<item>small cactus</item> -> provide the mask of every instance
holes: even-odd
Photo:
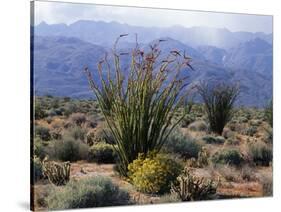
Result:
[[[182,174],[177,178],[178,184],[176,185],[172,184],[171,189],[171,194],[174,194],[179,197],[182,201],[188,201],[203,200],[210,199],[212,195],[216,194],[218,183],[217,183],[212,180],[206,180],[206,179],[202,177],[202,178],[196,176],[192,176],[190,172],[190,169],[186,168],[185,168]]]
[[[49,161],[48,160],[47,156],[43,161],[42,163],[43,175],[49,179],[50,183],[55,184],[53,185],[59,186],[66,185],[67,183],[70,179],[70,166],[71,166],[70,162],[58,163],[59,162]]]

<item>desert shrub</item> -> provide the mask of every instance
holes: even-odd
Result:
[[[213,181],[214,180],[208,180],[204,178],[196,176],[190,172],[189,168],[185,168],[185,169],[181,175],[177,177],[177,181],[176,184],[172,184],[171,189],[171,193],[176,195],[177,197],[183,201],[190,201],[203,200],[212,199],[216,193],[218,183]]]
[[[252,126],[253,126],[257,127],[261,125],[262,121],[260,120],[251,120],[249,124]]]
[[[42,164],[39,158],[38,157],[34,157],[32,161],[33,169],[33,179],[35,182],[43,178]]]
[[[34,141],[34,155],[40,159],[42,160],[47,154],[46,148],[44,143],[43,142],[40,138],[35,138]]]
[[[188,128],[189,130],[196,131],[207,131],[208,129],[208,128],[207,124],[203,121],[196,121],[192,123],[191,123]]]
[[[84,143],[78,140],[76,140],[71,137],[63,137],[63,139],[61,140],[54,141],[54,144],[50,147],[49,152],[50,157],[56,159],[63,161],[72,161],[83,160],[87,159],[89,151],[89,146]]]
[[[86,67],[85,72],[88,78],[90,86],[96,97],[102,112],[113,135],[117,145],[120,168],[121,173],[125,176],[127,175],[128,164],[137,158],[139,153],[147,154],[152,151],[159,152],[169,135],[186,115],[185,111],[174,123],[172,121],[176,113],[188,94],[182,95],[185,91],[186,85],[186,77],[183,72],[185,67],[190,67],[190,60],[182,54],[175,50],[168,53],[164,58],[160,56],[160,51],[159,46],[161,41],[157,42],[146,52],[140,49],[138,44],[129,56],[131,60],[131,64],[128,71],[124,71],[120,61],[120,54],[116,48],[118,41],[126,35],[120,35],[114,45],[112,58],[115,62],[113,71],[107,64],[110,63],[106,56],[98,65],[98,71],[94,76],[94,81],[90,71]],[[109,98],[111,102],[109,110],[107,103]],[[169,67],[173,67],[173,71],[171,72]]]
[[[74,138],[75,140],[79,140],[84,141],[86,134],[86,130],[78,126],[75,126],[71,128],[65,133],[66,136]]]
[[[198,91],[204,102],[206,112],[210,127],[210,130],[221,135],[223,131],[224,127],[231,119],[233,115],[233,106],[236,99],[239,93],[239,88],[233,85],[219,84],[212,87],[206,84],[202,83],[197,86]]]
[[[139,154],[139,157],[130,164],[129,163],[128,169],[129,173],[128,174],[129,178],[132,183],[139,191],[147,193],[159,193],[161,194],[169,191],[171,183],[175,181],[177,176],[181,173],[182,169],[182,165],[167,155],[163,154],[156,154],[158,155],[153,154],[149,155],[145,158],[144,154]]]
[[[241,173],[240,174],[242,179],[246,181],[257,181],[257,177],[255,173],[255,170],[248,165],[244,165],[241,170]]]
[[[53,108],[47,111],[47,115],[50,117],[53,117],[57,115],[55,109]]]
[[[197,162],[197,167],[201,167],[201,168],[206,166],[209,165],[209,160],[210,154],[208,150],[204,147],[203,146],[200,152],[199,150]]]
[[[126,191],[121,189],[116,185],[113,184],[110,179],[98,176],[97,177],[85,179],[82,179],[78,181],[71,180],[67,185],[62,188],[54,188],[54,191],[47,197],[48,209],[58,209],[65,210],[63,209],[82,208],[110,206],[126,205],[130,204],[130,199],[129,195]]]
[[[244,134],[252,137],[253,136],[257,133],[257,127],[255,126],[250,126],[250,127],[246,129]]]
[[[243,116],[238,119],[239,123],[246,123],[250,120],[246,117]]]
[[[249,153],[253,161],[256,165],[263,165],[268,166],[272,160],[273,155],[272,148],[271,146],[266,144],[263,142],[253,142],[248,145]]]
[[[47,111],[48,116],[52,117],[56,116],[60,116],[63,115],[63,110],[64,112],[63,108],[51,108],[51,109]]]
[[[87,117],[87,123],[86,121],[87,125],[85,125],[89,128],[96,128],[98,125],[99,119],[98,121],[99,117],[96,115],[91,115]]]
[[[273,178],[270,174],[269,176],[263,176],[260,180],[260,181],[262,185],[263,196],[273,196]]]
[[[236,131],[237,125],[237,121],[236,120],[232,120],[228,123],[227,127],[228,125],[228,128],[224,128],[223,133],[224,135],[225,132],[232,131]]]
[[[73,113],[75,114],[71,114],[69,118],[71,122],[75,123],[77,126],[81,126],[82,124],[86,122],[86,115],[82,113]]]
[[[49,141],[51,139],[50,130],[49,128],[42,126],[35,126],[35,136],[37,136],[44,141]]]
[[[265,120],[269,123],[272,128],[273,126],[273,102],[272,99],[266,107],[264,112],[265,118]]]
[[[216,164],[225,164],[234,165],[238,166],[239,165],[243,162],[243,158],[240,152],[236,149],[224,149],[215,153],[212,157],[212,162]]]
[[[112,145],[110,144],[102,143],[98,143],[94,145],[93,145],[90,150],[88,158],[89,161],[91,161],[99,163],[114,163],[116,160],[116,156],[117,156],[115,151]]]
[[[225,141],[224,137],[220,136],[219,136],[205,135],[207,136],[203,136],[202,139],[204,141],[209,144],[223,144]]]
[[[228,138],[225,143],[227,145],[239,145],[240,144],[239,140],[238,140],[234,138]]]
[[[166,204],[169,203],[181,202],[181,200],[178,196],[173,194],[168,193],[160,196],[160,198],[155,202],[159,204],[166,203]]]
[[[268,143],[272,144],[273,140],[273,129],[271,128],[272,129],[266,128],[265,129],[265,141]]]
[[[234,138],[235,136],[235,132],[232,130],[233,128],[232,129],[224,128],[222,135],[225,139]]]
[[[115,144],[114,138],[111,132],[108,128],[104,126],[98,125],[97,127],[91,130],[87,133],[86,138],[87,144],[91,146],[91,145],[102,142],[105,142],[109,144]]]
[[[78,108],[76,104],[72,102],[67,102],[69,103],[65,104],[64,109],[64,115],[67,116],[72,115],[70,114],[74,113],[78,111]]]
[[[191,123],[195,121],[195,117],[193,115],[187,114],[189,115],[186,115],[183,119],[181,123],[181,127],[184,128],[188,127]]]
[[[58,128],[54,128],[56,129],[51,129],[50,132],[51,138],[55,140],[58,140],[62,138],[62,129]]]
[[[40,103],[36,102],[35,101],[34,111],[34,115],[36,120],[37,120],[47,117],[47,114],[43,108]]]
[[[47,208],[47,200],[46,202],[47,197],[52,189],[50,188],[53,186],[49,185],[45,185],[44,188],[45,189],[34,189],[34,204],[32,210],[36,211],[33,209],[38,208]]]
[[[185,137],[181,132],[177,131],[171,134],[165,143],[163,147],[166,152],[178,154],[185,158],[185,159],[192,158],[192,157],[197,158],[199,152],[201,148],[201,144],[199,144],[196,140],[189,138]]]
[[[239,182],[240,181],[240,177],[238,171],[234,167],[227,164],[226,165],[224,164],[217,164],[215,168],[216,168],[216,169],[220,175],[222,177],[227,181],[235,182]]]

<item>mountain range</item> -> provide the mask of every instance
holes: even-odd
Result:
[[[95,74],[97,64],[104,54],[109,51],[117,37],[121,34],[129,33],[129,35],[119,43],[118,48],[128,52],[135,46],[136,32],[138,36],[138,41],[142,49],[147,49],[152,44],[160,39],[165,40],[165,42],[161,43],[160,48],[163,54],[175,49],[181,52],[185,52],[192,57],[192,65],[196,71],[188,71],[189,83],[195,83],[203,80],[212,83],[217,83],[219,80],[227,83],[234,83],[239,82],[241,90],[240,96],[238,100],[238,105],[263,107],[272,97],[272,75],[273,63],[272,34],[244,32],[232,32],[226,29],[218,29],[202,27],[197,27],[187,28],[179,26],[175,26],[167,28],[132,26],[115,22],[87,21],[78,21],[70,25],[60,24],[49,25],[44,22],[34,27],[33,45],[34,77],[36,95],[43,95],[50,94],[58,96],[67,96],[79,98],[88,98],[93,96],[90,90],[85,76],[83,70],[87,65]],[[123,65],[123,70],[127,72],[129,65],[129,56],[120,58]]]

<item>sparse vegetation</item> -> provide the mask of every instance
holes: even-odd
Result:
[[[136,204],[160,203],[241,197],[255,197],[272,195],[273,184],[272,179],[272,156],[273,122],[272,101],[265,109],[245,106],[235,105],[240,90],[238,86],[212,82],[199,84],[196,89],[189,90],[195,82],[186,81],[191,60],[184,52],[174,49],[163,55],[161,53],[162,40],[154,41],[149,48],[142,49],[138,44],[128,52],[117,51],[118,40],[127,35],[120,35],[113,48],[112,55],[106,55],[98,64],[98,70],[92,73],[87,67],[85,72],[94,95],[92,99],[84,99],[50,96],[35,96],[34,139],[32,149],[34,154],[31,158],[35,209],[40,210],[65,209]],[[130,60],[129,64],[121,64],[124,56]],[[202,96],[203,102],[196,95]]]
[[[194,104],[189,115],[195,120],[186,127],[178,125],[174,128],[161,149],[160,154],[169,159],[157,159],[145,156],[139,161],[140,169],[133,181],[120,177],[114,169],[115,165],[118,171],[118,158],[115,152],[115,139],[105,123],[96,101],[91,101],[59,98],[38,97],[37,101],[46,114],[44,118],[36,119],[35,123],[39,130],[35,133],[34,146],[34,183],[36,187],[36,207],[48,209],[48,201],[50,197],[59,196],[69,202],[70,195],[74,199],[76,195],[51,193],[64,191],[67,186],[72,182],[78,183],[85,178],[95,176],[97,172],[114,179],[122,188],[127,189],[131,199],[128,203],[141,204],[149,203],[178,202],[183,200],[175,193],[169,193],[171,184],[164,180],[158,180],[157,176],[164,178],[172,173],[178,173],[171,176],[174,186],[179,186],[176,178],[181,172],[183,164],[191,169],[190,174],[198,179],[203,178],[207,182],[212,179],[216,185],[218,176],[223,183],[218,185],[217,194],[203,197],[201,199],[218,198],[224,190],[223,196],[239,195],[244,196],[251,192],[250,196],[263,195],[268,196],[272,195],[272,179],[269,175],[272,171],[272,129],[263,115],[263,110],[252,108],[235,108],[235,115],[223,130],[222,137],[208,132],[208,125],[204,122],[204,104]],[[42,161],[47,155],[52,162],[59,164],[71,160],[70,181],[64,183],[57,190],[49,181],[47,176],[43,176]],[[74,113],[48,116],[48,112],[54,104],[58,109],[70,105],[75,105]],[[72,114],[85,114],[86,120],[77,124],[73,119]],[[182,114],[183,110],[179,108],[172,122],[178,121]],[[256,128],[255,134],[244,133],[250,128]],[[244,190],[235,191],[235,185]],[[247,119],[247,122],[239,122],[243,118]],[[146,160],[146,165],[142,164]],[[134,167],[138,167],[135,162]]]

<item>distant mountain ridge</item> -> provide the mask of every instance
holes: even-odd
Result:
[[[182,42],[193,47],[196,47],[204,45],[215,46],[220,48],[227,49],[234,47],[240,43],[248,41],[257,38],[262,39],[272,45],[272,34],[266,34],[262,32],[253,33],[251,32],[232,32],[224,28],[216,29],[218,28],[202,27],[192,27],[188,28],[180,26],[175,26],[163,28],[157,27],[145,27],[133,26],[116,22],[91,21],[89,20],[81,20],[69,25],[63,24],[52,24],[50,25],[44,22],[34,27],[36,36],[55,36],[76,37],[84,41],[104,46],[111,46],[116,38],[121,34],[128,33],[131,35],[127,38],[127,42],[135,42],[135,33],[137,33],[141,43],[147,43],[160,37],[169,37]]]
[[[256,39],[242,43],[231,49],[227,50],[212,46],[191,47],[182,42],[169,37],[159,37],[166,40],[159,45],[163,56],[173,49],[178,49],[181,53],[185,52],[192,57],[192,65],[196,71],[191,71],[187,68],[188,79],[190,83],[195,83],[203,80],[212,83],[222,82],[229,83],[239,82],[241,89],[241,94],[238,103],[239,105],[254,106],[260,107],[265,105],[268,100],[272,98],[272,69],[267,68],[267,64],[272,64],[272,46],[262,39]],[[57,96],[68,96],[76,98],[88,98],[93,96],[83,71],[86,66],[90,68],[95,79],[97,76],[97,64],[107,51],[109,51],[108,47],[87,42],[75,37],[53,36],[34,36],[34,47],[35,91],[36,95],[42,95],[51,94]],[[121,63],[125,72],[128,71],[130,56],[125,56],[121,58]],[[148,49],[150,44],[156,43],[157,39],[141,45],[141,49]],[[120,46],[123,50],[129,52],[132,47],[124,43]],[[252,67],[263,67],[254,69]],[[247,63],[251,64],[249,68]]]

